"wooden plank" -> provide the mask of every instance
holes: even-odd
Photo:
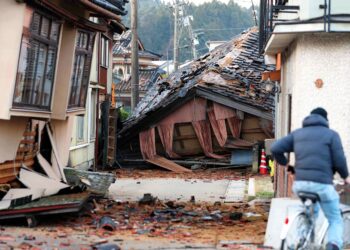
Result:
[[[62,189],[69,187],[68,185],[52,179],[23,167],[22,167],[19,174],[19,179],[26,187],[36,189],[44,188],[45,189],[43,195],[44,196],[48,196],[53,195],[57,193]]]
[[[20,188],[11,188],[6,194],[3,198],[2,200],[11,200],[21,198],[32,195],[32,200],[35,200],[41,198],[43,194],[44,190],[43,188],[38,189]]]
[[[60,163],[60,159],[57,148],[56,149],[56,144],[50,129],[48,125],[46,125],[47,132],[51,143],[53,153],[55,157],[57,164],[57,168],[58,166],[57,172],[59,172],[64,182],[67,182],[63,171],[63,166],[61,162]]]
[[[37,157],[38,161],[40,165],[47,175],[49,177],[55,180],[61,180],[60,176],[57,176],[52,167],[46,159],[39,153],[38,152]]]
[[[188,172],[192,172],[192,171],[177,164],[163,157],[157,156],[156,156],[152,159],[145,160],[148,162],[158,166],[174,172],[179,173]]]

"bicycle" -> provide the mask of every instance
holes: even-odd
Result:
[[[326,235],[329,225],[327,220],[324,216],[320,208],[319,216],[315,219],[314,213],[316,204],[320,200],[317,194],[309,192],[300,192],[296,195],[301,199],[302,204],[287,212],[287,214],[281,234],[281,250],[303,250],[322,249],[326,243]],[[344,247],[350,247],[350,206],[341,204],[340,208],[342,214],[344,226],[344,231],[343,235]]]

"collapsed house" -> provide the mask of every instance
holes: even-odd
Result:
[[[85,114],[87,101],[93,88],[96,93],[96,102],[106,100],[111,93],[108,91],[107,72],[103,74],[97,64],[110,63],[108,36],[102,34],[121,33],[125,28],[121,22],[121,16],[126,14],[124,7],[126,0],[95,0],[91,1],[83,0],[69,2],[62,0],[1,0],[0,5],[2,12],[0,16],[0,29],[2,33],[0,41],[0,82],[2,89],[1,93],[0,124],[0,210],[9,208],[58,193],[63,190],[72,187],[65,169],[68,165],[74,118]],[[107,53],[97,53],[102,50]],[[91,184],[91,180],[84,181]],[[98,113],[98,109],[92,109]]]
[[[265,65],[263,56],[259,55],[258,44],[258,33],[257,28],[251,28],[228,42],[222,45],[183,68],[153,86],[139,104],[132,115],[124,124],[118,135],[118,154],[117,159],[124,164],[141,162],[145,161],[175,171],[190,171],[180,165],[206,164],[211,165],[248,165],[252,163],[254,145],[273,136],[274,90],[269,81],[262,81],[262,73],[274,70],[274,66]]]

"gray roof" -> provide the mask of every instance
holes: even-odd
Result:
[[[127,13],[128,12],[124,9],[124,5],[130,1],[127,0],[92,0],[93,3],[114,13],[118,15],[126,15]]]

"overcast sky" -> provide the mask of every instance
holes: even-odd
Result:
[[[235,0],[235,2],[242,6],[246,7],[250,7],[251,5],[251,0]],[[189,0],[189,1],[194,3],[198,5],[199,4],[203,3],[204,2],[209,2],[213,0]],[[254,4],[258,5],[260,1],[258,0],[253,0]],[[175,0],[163,0],[161,1],[168,2],[172,2]],[[228,0],[219,0],[219,1],[227,3],[228,2],[230,1]]]

